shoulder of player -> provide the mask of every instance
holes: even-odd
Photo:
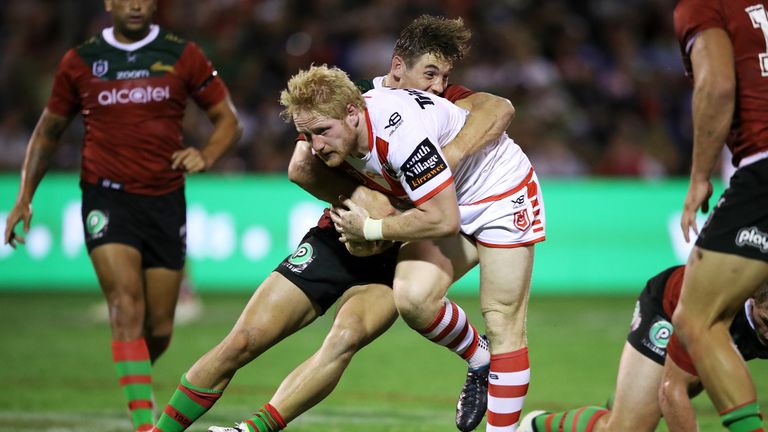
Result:
[[[714,27],[726,28],[727,17],[731,8],[725,4],[728,2],[714,2],[703,0],[679,0],[674,8],[673,17],[673,21],[676,35],[679,41],[685,45],[694,37],[699,33],[709,28]]]
[[[451,102],[444,98],[427,92],[411,89],[403,89],[384,88],[380,89],[374,89],[365,93],[366,103],[374,107],[375,114],[370,114],[388,119],[394,111],[404,118],[409,117],[421,117],[423,110],[430,106],[443,107],[447,106],[452,107],[456,107]]]
[[[158,49],[166,51],[170,51],[180,56],[187,48],[192,46],[196,47],[196,44],[160,27],[160,31],[156,39],[150,44],[154,49]]]
[[[404,115],[409,116],[411,112],[416,105],[410,102],[410,96],[406,93],[397,89],[387,88],[374,88],[364,93],[364,98],[370,117],[375,125],[390,123],[390,117],[395,115],[399,117]]]
[[[375,88],[374,84],[372,79],[362,79],[354,81],[355,84],[361,92],[361,93],[365,93]]]
[[[97,53],[111,47],[107,44],[103,37],[99,34],[91,37],[79,45],[69,50],[67,54],[76,53],[83,57],[89,56],[90,54]]]

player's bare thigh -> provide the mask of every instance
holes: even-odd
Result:
[[[480,302],[486,324],[486,329],[491,342],[493,353],[510,352],[526,345],[525,334],[525,323],[534,255],[534,245],[511,248],[497,248],[477,245],[480,262]]]
[[[707,327],[716,322],[724,316],[731,317],[741,308],[745,300],[756,291],[761,284],[768,280],[768,262],[694,247],[691,253],[687,264],[679,306],[675,314],[676,319],[684,315]]]
[[[408,242],[401,247],[393,285],[396,306],[411,327],[426,327],[442,306],[442,300],[452,282],[473,267],[477,261],[477,254],[474,244],[461,234],[453,237],[443,239]]]
[[[640,353],[630,343],[625,342],[618,370],[614,401],[611,413],[601,418],[596,425],[595,432],[615,432],[632,430],[637,432],[654,431],[661,417],[661,413],[658,401],[658,393],[663,371],[663,367]]]
[[[316,319],[319,315],[320,310],[306,295],[301,289],[277,272],[272,272],[254,293],[241,314],[233,329],[246,329],[249,333],[260,334],[259,339],[274,340],[279,340],[302,328]]]
[[[217,389],[224,389],[236,370],[254,359],[284,338],[304,327],[319,316],[319,307],[315,306],[298,287],[276,272],[272,272],[259,287],[249,301],[229,334],[215,347],[204,355],[191,367],[186,376],[195,385]]]
[[[369,343],[388,329],[396,319],[398,315],[391,286],[379,284],[368,284],[353,287],[347,290],[339,300],[333,325],[332,333],[346,333],[342,336],[350,345],[354,343],[356,350]]]

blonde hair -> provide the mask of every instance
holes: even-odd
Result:
[[[280,103],[284,108],[280,115],[287,121],[291,121],[297,113],[302,112],[315,114],[334,119],[343,119],[347,113],[347,105],[352,104],[361,109],[365,109],[365,103],[360,91],[344,71],[336,67],[330,68],[326,65],[316,66],[312,65],[308,70],[301,70],[289,79],[286,89],[281,92]]]

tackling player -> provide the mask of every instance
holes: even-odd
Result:
[[[457,165],[456,186],[452,172],[440,148],[455,137],[465,122],[467,112],[431,94],[409,89],[374,89],[362,95],[342,70],[319,65],[298,73],[291,78],[281,96],[285,117],[293,120],[298,130],[310,137],[313,149],[329,167],[352,166],[364,182],[391,196],[410,200],[416,206],[399,214],[379,219],[370,218],[365,209],[346,199],[345,204],[350,210],[335,207],[332,213],[333,222],[345,242],[389,240],[408,241],[400,249],[393,290],[398,311],[409,325],[431,340],[440,341],[450,334],[450,323],[458,313],[443,299],[450,283],[481,261],[481,302],[492,353],[489,377],[489,414],[487,431],[515,430],[529,380],[529,368],[524,326],[532,265],[533,245],[545,239],[543,204],[537,178],[529,161],[517,145],[504,133],[482,151],[469,155]],[[459,229],[466,235],[457,236]]]
[[[294,254],[288,256],[258,288],[229,335],[217,346],[201,358],[182,377],[182,381],[157,425],[156,431],[175,432],[185,430],[218,400],[236,371],[287,336],[307,325],[325,312],[338,300],[337,309],[332,328],[318,351],[298,367],[284,380],[271,400],[251,417],[234,427],[211,427],[210,431],[277,431],[330,394],[355,353],[388,329],[397,317],[391,291],[397,248],[391,248],[377,255],[362,258],[351,255],[340,241],[326,212],[316,227],[308,232]],[[448,146],[460,155],[493,140],[508,126],[514,111],[508,101],[488,94],[472,92],[460,86],[447,84],[447,78],[455,63],[463,57],[470,34],[460,19],[452,20],[422,15],[402,31],[393,53],[391,70],[387,76],[360,83],[366,89],[388,85],[414,87],[437,93],[468,108],[471,113],[462,137],[458,137]],[[363,204],[374,206],[382,217],[394,210],[383,196],[358,187],[358,182],[343,173],[328,169],[311,154],[305,141],[298,141],[288,176],[320,199],[333,202],[342,194],[353,194],[353,199]],[[458,425],[462,430],[473,430],[482,419],[486,408],[485,401],[488,355],[487,347],[467,320],[454,322],[458,342],[451,347],[484,373],[469,372],[457,419]]]
[[[586,406],[552,414],[534,410],[525,416],[521,424],[520,432],[553,432],[563,430],[574,432],[600,432],[617,431],[650,432],[655,430],[663,413],[668,428],[673,432],[698,431],[690,398],[702,391],[701,384],[687,354],[673,338],[671,318],[678,305],[685,269],[683,265],[664,270],[650,279],[637,300],[628,336],[621,356],[613,402],[608,409],[601,406]],[[740,307],[729,330],[733,342],[744,359],[768,358],[768,282]]]
[[[31,223],[33,196],[48,167],[64,130],[78,111],[82,114],[85,126],[80,183],[82,191],[82,216],[86,245],[101,288],[107,301],[112,332],[112,355],[135,429],[143,432],[152,428],[151,366],[166,349],[171,339],[174,315],[185,258],[186,214],[184,175],[206,170],[237,141],[240,133],[239,124],[225,85],[197,45],[182,39],[150,23],[157,6],[154,0],[105,0],[106,10],[111,14],[113,26],[64,55],[56,74],[51,96],[29,142],[16,203],[7,217],[4,241],[14,247],[25,239],[13,229],[21,221],[26,233]],[[203,149],[183,147],[182,138],[182,120],[187,98],[192,98],[207,114],[213,125],[213,132]]]

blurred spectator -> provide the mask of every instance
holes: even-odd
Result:
[[[690,149],[690,87],[684,75],[671,28],[672,0],[549,0],[545,2],[526,0],[358,0],[203,0],[197,1],[159,0],[158,22],[182,36],[198,41],[230,87],[246,130],[236,150],[218,165],[217,170],[279,172],[286,170],[296,132],[279,118],[278,94],[289,76],[312,63],[339,65],[355,78],[377,76],[387,71],[396,29],[422,13],[461,16],[474,33],[469,59],[450,79],[474,89],[493,92],[511,99],[518,112],[509,132],[530,155],[542,176],[615,175],[649,177],[686,174]],[[26,0],[22,2],[0,2],[0,134],[0,170],[18,170],[20,163],[19,149],[24,147],[51,87],[51,72],[66,48],[93,35],[109,22],[99,0]],[[55,169],[77,169],[81,132],[73,127],[64,138]],[[207,132],[198,112],[187,115],[184,138],[189,145],[199,145]]]

